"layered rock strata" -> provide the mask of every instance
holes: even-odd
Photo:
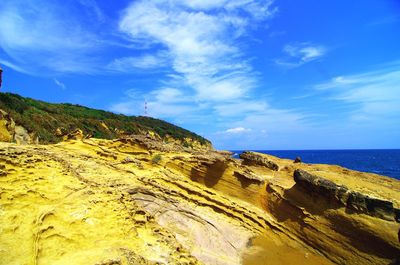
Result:
[[[255,153],[246,153],[241,160],[231,158],[229,153],[209,150],[201,151],[164,143],[140,136],[115,140],[80,139],[53,145],[19,145],[0,142],[0,264],[250,264],[388,264],[397,258],[400,248],[397,238],[399,226],[396,220],[400,199],[400,186],[399,181],[376,175],[352,171],[336,166],[303,164]]]
[[[337,185],[333,182],[328,180],[311,174],[298,168],[294,173],[294,179],[297,185],[301,186],[305,191],[310,193],[310,196],[314,196],[318,199],[326,199],[328,204],[332,207],[339,205],[347,208],[347,210],[370,215],[387,220],[400,222],[400,209],[393,206],[393,202],[372,197],[368,195],[353,191],[342,185]]]

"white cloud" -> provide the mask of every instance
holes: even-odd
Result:
[[[281,148],[282,144],[289,145],[294,142],[298,144],[302,142],[298,137],[293,137],[293,135],[304,135],[304,132],[310,130],[309,126],[303,122],[304,115],[298,112],[267,107],[263,110],[258,112],[249,113],[242,118],[231,121],[225,118],[221,125],[225,127],[232,128],[209,135],[209,139],[219,148],[255,149],[270,148]]]
[[[354,75],[340,76],[334,78],[328,82],[315,86],[316,91],[327,94],[330,99],[343,102],[352,106],[352,118],[359,121],[370,121],[375,119],[390,118],[400,118],[400,64],[394,64],[377,70]]]
[[[59,81],[58,79],[54,78],[53,80],[55,84],[63,90],[67,89],[66,88],[65,84]]]
[[[161,118],[170,118],[179,117],[187,115],[192,115],[196,113],[197,109],[193,106],[190,104],[175,104],[166,102],[154,101],[150,101],[148,104],[149,111],[149,115],[150,115]]]
[[[189,104],[176,104],[167,102],[155,101],[147,101],[147,115],[158,118],[164,118],[179,117],[183,115],[191,115],[196,112],[196,108],[195,108]],[[110,107],[110,110],[114,112],[121,113],[129,115],[145,115],[144,105],[145,101],[136,100],[138,101],[131,101],[120,103],[115,104]]]
[[[119,25],[121,31],[128,35],[134,43],[147,43],[151,42],[167,49],[171,59],[171,64],[176,76],[181,82],[181,87],[192,88],[195,92],[198,101],[219,101],[236,99],[243,96],[254,87],[255,79],[250,65],[244,60],[239,47],[235,42],[243,34],[250,23],[256,24],[257,21],[261,21],[272,15],[274,11],[270,7],[272,1],[250,1],[246,0],[236,1],[229,0],[209,1],[189,1],[181,0],[165,1],[161,0],[147,1],[134,1],[124,12]],[[170,82],[175,82],[177,78],[172,78]]]
[[[153,91],[149,94],[154,98],[155,101],[160,102],[176,103],[183,102],[191,102],[192,100],[191,98],[187,96],[180,90],[179,89],[166,87],[158,90]]]
[[[245,128],[243,127],[234,127],[236,128],[231,128],[226,130],[224,133],[231,134],[238,134],[242,133],[249,132],[252,130],[250,129]]]
[[[243,114],[248,114],[261,113],[267,110],[269,107],[267,103],[263,101],[247,100],[242,100],[240,101],[223,104],[219,104],[214,106],[214,108],[216,112],[219,116],[237,116]]]
[[[119,25],[120,31],[126,34],[135,46],[146,45],[155,57],[162,50],[171,68],[165,79],[161,81],[159,87],[153,87],[144,97],[148,100],[149,114],[155,117],[173,117],[184,122],[195,120],[201,122],[207,121],[212,122],[219,120],[221,116],[239,120],[251,114],[261,114],[270,107],[265,102],[250,100],[251,90],[257,86],[257,75],[246,58],[239,44],[241,38],[247,36],[249,32],[274,14],[276,10],[271,7],[272,1],[228,0],[205,1],[165,0],[146,1],[142,0],[133,2],[130,6],[123,11]],[[137,106],[143,106],[134,98],[129,98],[124,101],[111,106],[111,110],[132,114],[140,113]],[[134,65],[143,59],[134,60]],[[124,69],[130,69],[125,64]],[[204,120],[204,115],[210,116]]]
[[[110,110],[119,113],[130,115],[144,115],[144,105],[147,101],[148,115],[157,118],[177,118],[182,116],[188,118],[193,118],[192,116],[201,115],[198,113],[201,108],[200,106],[193,104],[193,100],[191,96],[185,95],[183,91],[175,88],[166,87],[146,93],[140,90],[130,89],[126,93],[129,99],[122,102],[111,105]]]
[[[306,42],[302,43],[288,44],[284,46],[283,51],[286,55],[286,56],[275,61],[277,64],[288,67],[297,67],[320,58],[326,54],[327,50],[324,46],[320,45],[316,45]]]
[[[120,113],[128,115],[144,115],[144,106],[140,106],[139,103],[141,102],[135,102],[129,101],[131,102],[123,102],[114,104],[110,107],[110,111],[117,113]]]
[[[115,59],[106,67],[110,70],[120,72],[132,72],[139,69],[144,70],[159,69],[168,66],[168,54],[162,51],[155,54],[146,54],[141,56],[131,57],[124,57]]]
[[[6,60],[4,60],[0,58],[0,62],[1,64],[6,66],[14,70],[22,73],[29,74],[29,72],[15,64],[10,62]]]
[[[97,62],[93,55],[102,45],[99,37],[85,27],[85,22],[92,21],[90,16],[86,21],[71,14],[75,11],[66,3],[61,4],[40,0],[35,1],[29,0],[24,1],[18,0],[3,0],[0,6],[0,49],[10,58],[10,62],[15,65],[14,69],[33,74],[43,75],[48,72],[78,72],[82,73],[93,72]],[[90,2],[95,2],[88,0],[80,0],[93,8]],[[82,11],[87,10],[82,5]]]
[[[206,10],[220,7],[225,5],[228,1],[226,0],[183,0],[179,1],[176,1],[177,4],[181,4],[184,6],[189,7],[196,10]]]

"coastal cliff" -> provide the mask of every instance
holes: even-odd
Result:
[[[337,166],[304,164],[253,152],[245,152],[240,159],[231,159],[231,153],[206,149],[195,149],[142,134],[113,140],[74,138],[53,145],[19,145],[12,143],[0,143],[0,229],[0,264],[72,264],[151,264],[393,264],[400,254],[400,246],[397,235],[399,229],[400,181],[386,177],[353,171]]]

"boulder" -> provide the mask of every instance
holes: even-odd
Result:
[[[64,136],[64,140],[81,140],[85,138],[83,131],[80,129],[75,129],[75,130]]]
[[[302,161],[300,157],[296,157],[294,161],[294,163],[301,163]]]
[[[279,169],[279,165],[273,161],[269,159],[261,154],[255,152],[247,151],[246,151],[241,154],[240,153],[240,158],[243,159],[243,164],[248,165],[254,165],[263,166],[275,171],[278,171]]]

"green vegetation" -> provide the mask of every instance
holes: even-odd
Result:
[[[162,156],[159,154],[155,154],[157,155],[153,156],[152,161],[151,159],[152,164],[160,164],[158,163],[162,160]]]
[[[138,134],[152,131],[163,137],[168,135],[183,142],[185,138],[190,138],[198,141],[203,144],[209,144],[208,140],[194,133],[164,121],[150,117],[121,115],[106,111],[93,109],[78,105],[68,104],[54,104],[23,97],[16,94],[8,93],[0,93],[0,108],[9,113],[16,123],[24,127],[30,132],[35,132],[39,137],[40,143],[56,143],[62,139],[55,134],[59,127],[63,132],[70,132],[78,128],[82,130],[85,134],[91,135],[96,138],[111,139],[117,138],[121,130],[126,134]]]
[[[192,148],[193,147],[192,143],[190,143],[185,140],[184,142],[183,140],[182,146],[188,148]]]

